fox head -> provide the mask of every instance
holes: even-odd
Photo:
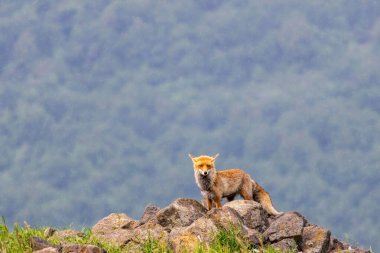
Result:
[[[208,156],[204,155],[196,157],[192,156],[194,155],[189,154],[189,157],[192,159],[193,163],[194,170],[203,176],[207,176],[208,175],[215,171],[215,159],[220,155],[218,154],[217,154],[213,156]]]

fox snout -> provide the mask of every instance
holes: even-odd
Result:
[[[209,172],[208,170],[205,170],[205,171],[199,170],[200,174],[204,176],[206,176],[210,173]]]

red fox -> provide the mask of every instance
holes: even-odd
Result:
[[[217,209],[222,206],[221,202],[222,198],[227,198],[228,201],[232,201],[238,193],[240,195],[246,200],[257,200],[269,214],[274,215],[282,214],[273,207],[269,194],[245,172],[240,169],[232,169],[220,171],[216,171],[215,166],[215,159],[220,155],[208,156],[204,155],[196,157],[190,154],[189,155],[193,162],[194,171],[196,183],[198,186],[203,196],[205,205],[208,210],[212,209],[213,201]]]

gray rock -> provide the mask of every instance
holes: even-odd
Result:
[[[264,245],[262,237],[262,233],[261,233],[256,230],[248,228],[245,228],[244,234],[243,237],[246,241],[253,245],[258,246]]]
[[[223,206],[222,208],[214,208],[209,211],[206,216],[206,217],[211,219],[218,228],[225,229],[232,229],[239,230],[235,232],[241,232],[243,228],[243,221],[241,217],[237,211],[232,208],[227,206]]]
[[[271,244],[271,248],[272,247],[282,252],[289,252],[293,251],[293,250],[298,248],[297,242],[292,238],[286,238],[288,239],[284,239],[275,243]]]
[[[265,230],[268,226],[269,225],[268,220],[268,214],[267,214],[259,203],[252,200],[234,200],[236,201],[232,201],[225,204],[224,207],[230,207],[237,211],[242,218],[243,221],[245,225],[249,228],[254,229],[260,232],[264,232]]]
[[[160,208],[153,204],[149,204],[147,207],[146,205],[143,215],[140,220],[140,223],[143,224],[147,223],[148,221],[152,221],[157,223],[157,219],[156,214],[157,216],[158,211],[160,211]]]
[[[179,227],[172,230],[169,236],[169,241],[171,246],[175,252],[193,252],[199,243],[207,245],[213,240],[214,236],[218,229],[211,219],[205,218],[206,217],[201,217],[189,226],[187,227]]]
[[[41,250],[47,248],[57,248],[55,249],[60,250],[60,247],[56,245],[54,245],[43,239],[38,237],[31,237],[31,246],[33,251],[36,251]]]
[[[206,208],[198,202],[192,199],[181,198],[176,200],[168,206],[158,211],[156,215],[157,223],[164,227],[168,229],[169,231],[175,227],[182,227],[191,225],[194,221],[206,214]]]
[[[264,237],[269,239],[271,243],[280,241],[284,239],[291,238],[295,239],[297,243],[302,242],[302,237],[303,227],[305,226],[306,222],[305,218],[297,212],[290,213],[285,213],[279,216],[271,223],[269,227],[264,233]]]
[[[348,253],[373,253],[371,252],[373,251],[360,249],[356,247],[354,247],[344,242],[342,242],[335,238],[331,236],[330,239],[330,246],[328,250],[329,253],[343,253],[341,252]]]
[[[132,234],[133,234],[132,238],[131,239],[132,241],[138,244],[144,243],[146,241],[150,239],[167,241],[168,239],[168,232],[160,225],[151,221],[148,221],[148,222],[144,224],[133,230]]]
[[[91,245],[85,245],[72,244],[68,245],[64,245],[62,249],[62,253],[107,253],[106,250],[103,249],[99,247]]]
[[[48,248],[44,248],[36,251],[33,251],[33,253],[59,253],[58,249],[53,247],[46,247]]]
[[[337,239],[331,236],[330,237],[329,250],[327,251],[332,252],[338,252],[344,250],[344,244]]]
[[[93,236],[101,242],[109,244],[116,246],[123,246],[130,242],[133,235],[131,230],[126,228],[134,227],[134,224],[138,224],[139,222],[134,220],[127,215],[123,213],[113,213],[108,216],[102,219],[93,226],[92,229]]]
[[[58,230],[53,233],[51,237],[59,241],[65,241],[69,239],[79,239],[84,237],[84,235],[82,232],[70,229],[65,229],[67,230]]]
[[[329,247],[330,243],[330,238],[331,232],[323,228],[319,227],[315,225],[312,225],[304,227],[303,231],[302,240],[302,249],[304,253],[323,253],[328,252]]]

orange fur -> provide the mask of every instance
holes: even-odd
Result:
[[[212,209],[213,203],[218,208],[222,206],[222,198],[227,198],[228,201],[233,200],[235,196],[239,194],[246,200],[257,200],[269,214],[276,215],[281,214],[273,206],[269,194],[246,173],[240,169],[232,169],[220,171],[217,171],[215,167],[215,159],[220,155],[208,156],[204,155],[196,157],[189,155],[193,162],[194,172],[196,182],[203,196],[205,205],[208,210]]]

